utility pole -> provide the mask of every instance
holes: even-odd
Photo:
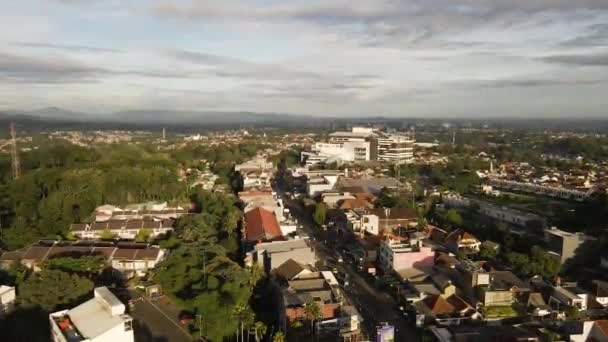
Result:
[[[21,171],[20,164],[18,149],[17,145],[16,132],[15,124],[11,122],[10,127],[11,143],[11,153],[12,169],[13,179],[16,180],[20,178]]]

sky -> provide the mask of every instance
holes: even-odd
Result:
[[[608,0],[216,0],[20,0],[4,2],[0,15],[0,109],[31,110],[50,106],[93,113],[141,109],[273,112],[325,116],[454,117],[608,117]]]

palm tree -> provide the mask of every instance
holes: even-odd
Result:
[[[244,342],[244,329],[251,324],[251,321],[253,321],[253,313],[248,305],[236,305],[233,310],[233,316],[238,320],[239,324],[237,328],[237,342],[239,339],[239,327],[240,329],[240,340]]]
[[[260,342],[263,337],[266,333],[267,331],[267,327],[263,322],[259,321],[256,321],[253,327],[254,331],[254,334],[256,342]]]
[[[285,336],[283,332],[282,331],[278,331],[274,336],[273,338],[273,342],[285,342]]]
[[[311,332],[315,333],[314,332],[314,325],[315,321],[321,318],[321,311],[319,306],[317,302],[313,301],[306,303],[304,307],[304,311],[307,318],[311,323]]]

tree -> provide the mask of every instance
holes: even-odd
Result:
[[[100,239],[105,240],[111,240],[115,238],[114,234],[108,229],[110,228],[105,228],[102,232],[100,236]]]
[[[304,309],[305,314],[310,323],[311,330],[314,334],[314,327],[315,321],[316,321],[321,318],[321,311],[319,306],[317,302],[313,301],[312,301],[305,304]]]
[[[380,192],[374,204],[376,208],[393,208],[397,206],[398,202],[396,198],[392,196],[392,195],[389,189],[385,187],[383,187]]]
[[[325,224],[327,212],[327,207],[325,203],[317,203],[315,207],[315,211],[313,217],[315,223],[320,226],[324,224]]]
[[[263,322],[259,321],[256,321],[253,327],[254,331],[254,334],[256,342],[260,342],[266,333],[267,331],[267,327]]]
[[[83,255],[85,256],[73,257],[61,257],[49,259],[46,263],[45,267],[52,270],[59,270],[70,273],[75,273],[88,276],[101,273],[106,266],[103,258],[99,256],[93,256]]]
[[[282,331],[278,331],[274,336],[273,338],[273,342],[285,342],[285,336],[283,332]]]
[[[446,220],[448,224],[452,227],[461,227],[463,224],[463,220],[459,212],[453,209],[449,209],[446,214]]]
[[[135,238],[135,241],[138,242],[145,242],[149,241],[150,237],[151,237],[151,233],[150,229],[144,228],[143,228],[139,230]]]
[[[34,274],[24,281],[19,288],[19,299],[21,303],[26,304],[38,305],[45,311],[50,312],[58,308],[74,304],[80,300],[92,290],[94,285],[90,280],[58,270],[43,270]]]

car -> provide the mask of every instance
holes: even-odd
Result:
[[[186,313],[187,314],[181,314],[179,318],[179,320],[180,324],[185,325],[186,325],[190,324],[194,322],[194,316]]]
[[[342,262],[344,261],[342,257],[341,256],[338,258],[338,262],[340,263],[344,263]]]

